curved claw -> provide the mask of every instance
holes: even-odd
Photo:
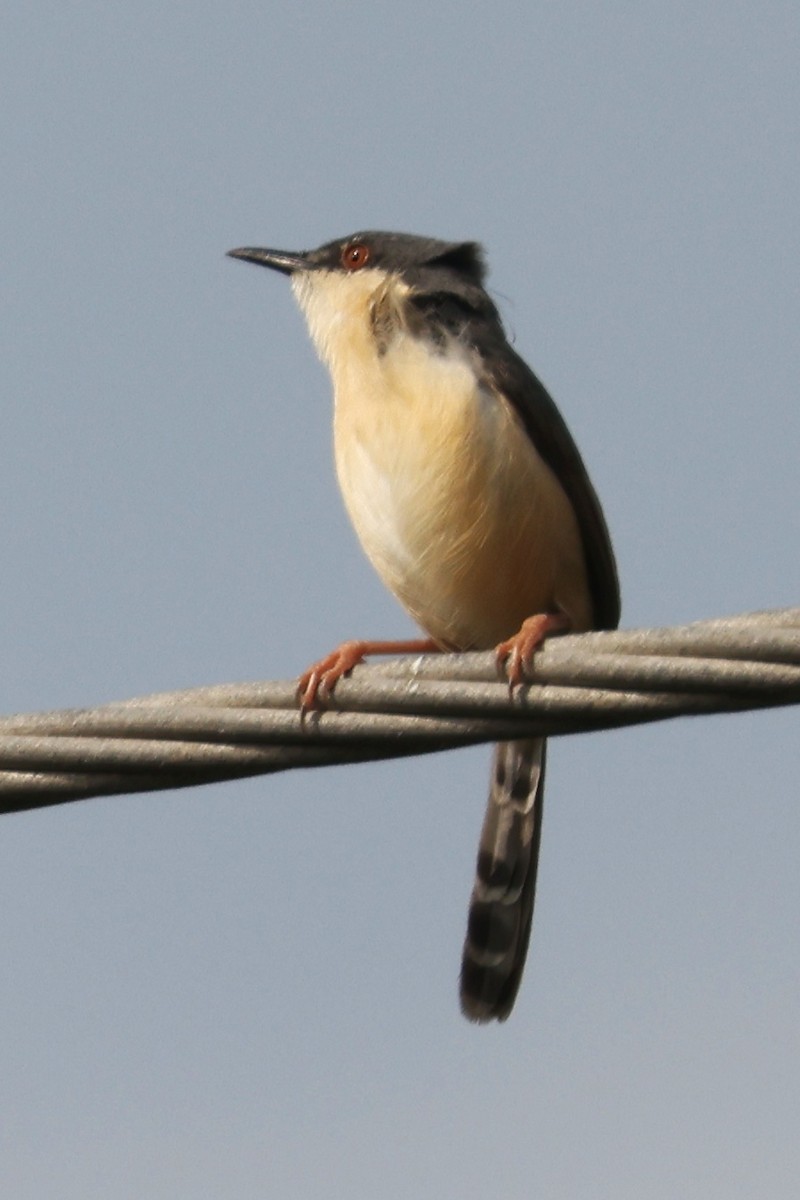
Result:
[[[526,619],[517,633],[497,646],[495,650],[498,668],[507,678],[510,691],[529,680],[534,655],[548,635],[567,631],[570,627],[569,617],[562,613],[546,613],[532,616]]]
[[[339,680],[369,655],[378,654],[387,655],[437,653],[443,648],[430,638],[407,640],[356,640],[344,642],[328,655],[311,666],[298,680],[297,692],[300,702],[301,720],[306,712],[323,708],[325,699],[330,696]]]
[[[339,679],[364,660],[369,644],[362,641],[349,641],[343,643],[330,653],[315,663],[302,674],[298,680],[297,691],[300,702],[301,716],[310,711],[321,709],[324,701],[333,691]]]

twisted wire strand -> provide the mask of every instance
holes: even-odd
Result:
[[[531,683],[510,695],[491,652],[421,656],[359,666],[351,677],[340,681],[325,710],[300,717],[293,681],[222,685],[155,694],[99,707],[0,717],[0,814],[96,796],[192,786],[289,769],[401,757],[481,742],[595,731],[689,715],[742,711],[800,702],[800,607],[699,622],[672,628],[591,633],[549,640],[536,656]]]

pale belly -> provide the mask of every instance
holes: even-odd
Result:
[[[408,350],[356,386],[336,386],[335,441],[337,472],[345,503],[362,545],[382,579],[416,621],[432,637],[449,648],[488,648],[516,632],[526,617],[539,612],[564,610],[577,630],[591,627],[591,604],[579,531],[572,507],[549,467],[542,461],[510,407],[499,398],[475,390],[466,364],[433,359],[408,342]]]

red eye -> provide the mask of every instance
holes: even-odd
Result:
[[[344,269],[351,271],[360,269],[367,265],[371,258],[371,249],[364,243],[356,242],[351,243],[344,247],[341,254],[341,264]]]

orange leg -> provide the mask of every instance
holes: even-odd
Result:
[[[570,627],[569,617],[562,613],[534,615],[526,619],[517,633],[496,647],[495,652],[499,669],[507,676],[510,690],[526,681],[532,665],[533,656],[549,634],[567,632]]]
[[[330,695],[339,679],[364,660],[367,655],[379,654],[384,655],[415,654],[441,652],[441,647],[431,639],[380,641],[346,641],[329,654],[314,664],[299,677],[297,692],[300,699],[301,714],[321,707],[326,696]]]

